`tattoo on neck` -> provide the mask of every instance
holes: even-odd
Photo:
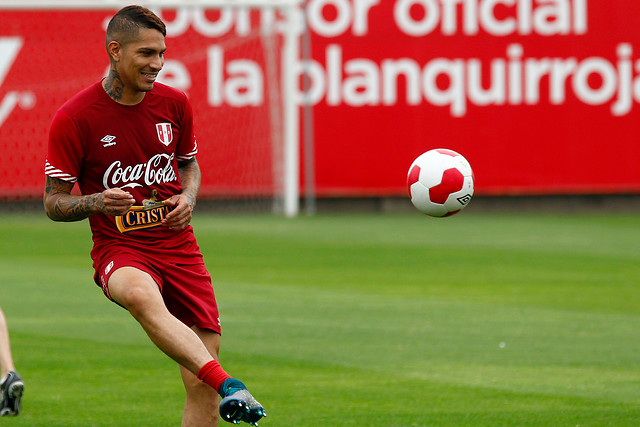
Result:
[[[113,100],[118,101],[122,98],[124,84],[121,79],[117,71],[113,69],[111,69],[105,81],[105,91]]]

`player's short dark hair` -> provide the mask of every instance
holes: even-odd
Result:
[[[155,29],[162,33],[163,36],[166,36],[166,27],[163,21],[154,13],[150,10],[141,6],[133,5],[122,8],[114,15],[108,24],[106,36],[106,42],[107,46],[112,41],[117,41],[122,44],[125,44],[132,39],[136,37],[140,29],[144,28],[149,29]]]

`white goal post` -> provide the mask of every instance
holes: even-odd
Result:
[[[25,10],[25,11],[42,10],[117,10],[128,5],[135,4],[151,8],[183,9],[190,8],[218,9],[223,8],[277,8],[286,21],[282,34],[283,40],[280,56],[282,61],[280,86],[282,101],[282,132],[283,144],[280,163],[282,168],[282,175],[277,179],[282,181],[282,206],[278,209],[287,217],[297,216],[300,209],[300,146],[299,107],[297,101],[297,76],[296,72],[300,59],[300,30],[304,25],[300,22],[303,16],[300,12],[301,0],[130,0],[126,1],[118,0],[0,0],[0,11]]]

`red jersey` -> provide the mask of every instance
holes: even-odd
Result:
[[[92,254],[94,263],[110,245],[124,246],[158,256],[184,257],[201,256],[190,226],[182,231],[172,231],[159,225],[169,209],[160,202],[182,191],[177,161],[192,159],[197,153],[197,145],[193,130],[193,119],[191,105],[184,93],[157,82],[138,105],[121,105],[107,95],[100,81],[75,95],[56,112],[51,126],[45,174],[72,183],[77,182],[82,195],[97,193],[110,188],[120,188],[134,195],[137,204],[128,213],[118,218],[100,213],[89,217],[94,243]]]

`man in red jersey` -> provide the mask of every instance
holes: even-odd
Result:
[[[182,426],[217,426],[219,413],[225,421],[236,423],[244,421],[254,425],[265,415],[263,407],[254,399],[241,382],[225,373],[217,361],[220,342],[220,324],[210,276],[206,269],[190,223],[200,184],[200,170],[195,157],[198,150],[194,132],[191,106],[185,94],[155,81],[164,63],[166,27],[151,10],[137,6],[128,6],[116,13],[108,25],[106,43],[110,61],[110,70],[106,78],[75,95],[57,111],[51,125],[47,158],[45,167],[46,183],[44,202],[46,213],[53,221],[75,221],[89,218],[94,244],[91,254],[95,271],[95,280],[108,298],[127,309],[143,328],[155,345],[179,364],[186,392]],[[77,181],[82,196],[74,195],[70,192]],[[218,408],[218,393],[223,398]]]

